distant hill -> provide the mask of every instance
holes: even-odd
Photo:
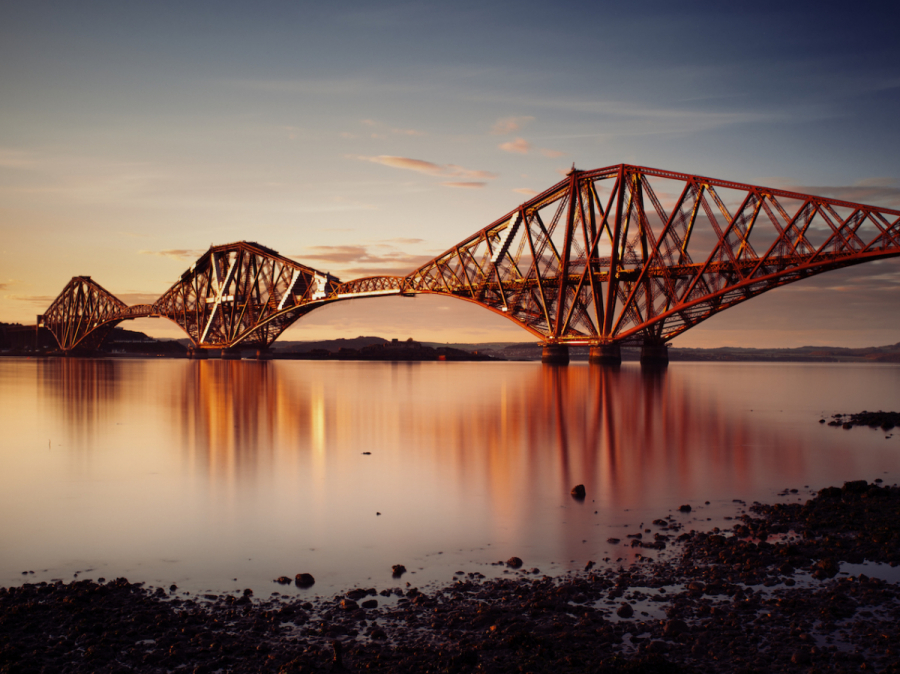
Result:
[[[804,362],[869,362],[900,363],[900,343],[894,345],[856,349],[837,347],[816,347],[810,346],[784,349],[725,347],[706,349],[669,346],[669,361],[705,361]],[[454,345],[461,349],[476,348],[485,353],[509,360],[539,360],[541,356],[541,345],[534,343],[514,343],[503,345]],[[588,360],[589,347],[570,347],[570,360]],[[637,361],[640,357],[640,346],[622,348],[623,361]]]
[[[536,342],[444,343],[389,340],[375,336],[313,341],[278,341],[269,349],[274,358],[297,358],[363,360],[501,360],[536,361],[541,359],[541,346]],[[900,343],[891,345],[853,349],[841,347],[811,346],[786,349],[726,347],[706,349],[669,346],[669,361],[699,361],[810,362],[849,362],[900,363]],[[116,327],[107,339],[101,352],[109,354],[185,357],[191,341],[185,338],[175,340],[157,340],[143,333]],[[32,353],[37,337],[40,352],[57,348],[49,331],[41,329],[36,335],[34,326],[0,323],[0,351],[6,355]],[[638,361],[641,347],[622,347],[622,356],[624,361]],[[570,347],[570,358],[576,361],[588,359],[589,347]]]

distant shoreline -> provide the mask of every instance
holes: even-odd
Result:
[[[356,338],[309,341],[276,341],[264,354],[265,359],[288,360],[432,361],[540,361],[542,346],[535,342],[444,343],[391,339],[374,336],[361,336]],[[900,342],[892,345],[860,348],[809,346],[794,348],[760,348],[734,347],[700,348],[669,346],[669,362],[873,363],[900,363]],[[187,358],[190,340],[158,340],[136,331],[115,328],[101,350],[83,356],[96,357]],[[33,329],[0,323],[0,356],[26,357],[61,355],[49,331],[37,337]],[[587,361],[589,353],[589,346],[570,346],[569,351],[571,361]],[[625,346],[621,349],[623,361],[639,361],[640,346]],[[230,354],[233,358],[255,358],[256,347],[238,348]],[[220,358],[220,350],[212,349],[208,358]]]

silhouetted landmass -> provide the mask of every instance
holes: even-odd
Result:
[[[722,347],[712,349],[669,347],[669,361],[710,361],[729,362],[742,361],[765,362],[861,362],[900,363],[900,343],[894,345],[854,349],[850,348],[811,346],[788,349],[761,349],[730,347]],[[514,343],[506,345],[493,345],[489,346],[469,345],[478,348],[483,352],[508,360],[541,360],[541,345],[534,343]],[[640,347],[622,347],[622,361],[638,361],[640,357]],[[588,360],[589,347],[570,347],[570,360]],[[468,345],[458,345],[463,349]]]
[[[141,332],[116,327],[111,332],[99,350],[89,355],[110,356],[163,357],[186,357],[187,349],[181,340],[160,340],[152,338]],[[0,355],[16,356],[42,354],[47,355],[55,355],[59,353],[58,346],[52,334],[47,329],[17,324],[0,323]]]
[[[277,341],[269,350],[269,356],[278,359],[432,361],[436,360],[465,361],[507,360],[520,361],[536,361],[541,359],[542,346],[536,342],[441,343],[407,340],[389,340],[375,336],[360,336],[355,338],[312,341]],[[790,349],[725,347],[706,349],[669,346],[669,361],[745,362],[817,362],[900,363],[900,343],[880,347],[850,348],[823,346],[808,346]],[[175,340],[157,340],[143,333],[116,327],[96,355],[185,357],[192,343],[186,338]],[[0,355],[28,355],[54,352],[58,347],[48,330],[18,324],[0,323]],[[570,358],[574,361],[587,361],[590,349],[585,346],[570,347]],[[622,347],[622,361],[639,361],[640,346]],[[246,357],[256,356],[256,348],[238,349]]]
[[[486,361],[503,359],[482,352],[477,349],[466,350],[443,346],[429,346],[410,339],[403,341],[395,339],[388,341],[379,338],[367,337],[360,337],[353,340],[332,340],[310,347],[308,342],[305,347],[294,350],[273,350],[272,357],[279,359],[406,361]],[[344,345],[350,342],[356,346]]]

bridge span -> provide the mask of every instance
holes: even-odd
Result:
[[[572,170],[567,177],[405,276],[367,277],[347,282],[287,258],[262,245],[244,241],[209,248],[155,303],[129,307],[87,276],[75,276],[37,322],[51,331],[64,353],[97,348],[115,324],[138,317],[163,317],[178,323],[197,349],[268,348],[286,328],[309,312],[328,303],[368,297],[427,294],[446,295],[474,303],[512,320],[544,344],[544,363],[567,363],[569,345],[588,345],[594,363],[621,363],[621,344],[641,344],[643,364],[668,363],[667,342],[699,323],[761,293],[823,272],[900,255],[900,211],[798,193],[637,166],[622,164],[589,171]]]

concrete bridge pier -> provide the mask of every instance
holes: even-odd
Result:
[[[607,366],[620,366],[622,361],[620,345],[617,343],[608,343],[591,346],[589,352],[589,363]]]
[[[266,348],[258,349],[255,356],[256,360],[260,361],[264,361],[271,360],[273,357],[272,353]]]
[[[242,357],[242,353],[241,349],[237,348],[223,348],[220,353],[220,359],[225,360],[240,360]]]
[[[188,359],[195,359],[200,360],[208,358],[208,354],[205,350],[197,348],[189,348],[187,353]]]
[[[569,365],[569,349],[567,345],[563,344],[556,344],[548,343],[543,345],[542,354],[542,363],[552,365]]]
[[[669,360],[667,343],[654,340],[645,340],[641,350],[640,362],[643,367],[658,368],[667,367]]]

